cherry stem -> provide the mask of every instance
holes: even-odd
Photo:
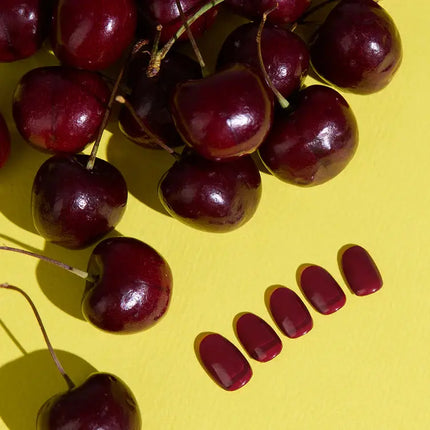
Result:
[[[115,99],[117,102],[125,106],[139,126],[145,133],[153,139],[155,143],[170,154],[176,159],[180,159],[180,154],[179,154],[167,145],[164,142],[148,129],[141,119],[137,114],[134,108],[130,102],[122,96],[118,95]]]
[[[278,8],[278,4],[276,1],[276,5],[268,11],[264,12],[259,26],[256,38],[258,55],[261,70],[267,83],[277,98],[282,108],[286,108],[289,106],[289,102],[286,99],[278,90],[274,85],[267,72],[263,60],[261,44],[262,34],[267,17],[269,14]]]
[[[199,9],[196,13],[187,19],[177,31],[173,37],[159,50],[152,56],[147,70],[147,77],[153,77],[157,75],[159,71],[161,62],[165,57],[174,44],[186,31],[186,27],[191,26],[194,22],[208,11],[224,1],[225,0],[212,0],[206,4]]]
[[[20,288],[6,283],[0,284],[0,288],[6,289],[13,290],[19,293],[24,296],[24,297],[30,305],[36,318],[43,335],[46,344],[52,358],[58,370],[66,382],[68,386],[69,390],[75,388],[75,385],[71,379],[65,371],[54,350],[49,339],[41,318],[33,302],[27,293]]]
[[[193,50],[195,54],[200,66],[202,71],[202,75],[205,76],[207,75],[206,65],[197,44],[191,29],[187,22],[187,18],[184,13],[180,0],[175,0],[183,23],[186,29],[187,34]]]
[[[106,128],[111,112],[114,101],[119,88],[120,83],[124,74],[127,60],[122,66],[118,74],[116,79],[112,90],[110,96],[105,112],[102,122],[98,130],[97,138],[93,145],[91,153],[86,166],[86,170],[92,170],[94,166],[98,150],[105,127]]]
[[[30,251],[23,250],[23,249],[6,246],[0,246],[0,250],[3,250],[15,252],[33,257],[37,258],[41,260],[57,266],[70,272],[86,280],[90,281],[91,279],[88,273],[79,269],[78,269],[56,260]]]

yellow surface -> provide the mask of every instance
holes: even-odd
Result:
[[[348,168],[335,180],[314,189],[299,189],[263,174],[263,197],[257,214],[247,225],[232,234],[218,235],[196,231],[161,213],[156,198],[156,181],[171,160],[162,153],[147,152],[125,140],[111,123],[100,153],[123,171],[130,188],[129,206],[117,232],[144,240],[162,253],[172,266],[175,284],[172,305],[163,322],[145,333],[119,337],[98,331],[83,320],[79,308],[84,283],[65,272],[23,256],[3,253],[0,260],[1,280],[21,286],[32,296],[44,320],[53,343],[72,378],[79,383],[94,369],[113,373],[124,379],[133,391],[141,408],[144,429],[274,429],[422,430],[430,428],[430,316],[429,262],[430,258],[429,128],[429,2],[418,0],[412,4],[398,0],[386,0],[383,4],[395,19],[403,39],[405,61],[390,87],[373,96],[346,96],[356,114],[360,130],[360,149]],[[367,248],[379,266],[385,282],[383,290],[369,297],[356,297],[347,292],[347,305],[333,316],[321,316],[312,311],[314,330],[295,341],[283,337],[284,349],[280,356],[267,364],[251,363],[255,374],[247,386],[233,393],[223,391],[209,379],[196,358],[193,345],[196,336],[203,331],[217,331],[238,345],[232,326],[233,317],[243,311],[253,311],[272,323],[264,302],[265,290],[278,283],[298,291],[295,272],[303,262],[323,265],[341,282],[336,254],[346,243],[358,243]],[[49,358],[39,329],[24,299],[14,293],[0,290],[0,429],[33,430],[37,410],[48,397],[67,388]],[[0,110],[6,116],[13,136],[12,157],[0,173],[0,242],[34,249],[84,269],[91,249],[79,252],[65,250],[47,243],[34,232],[30,211],[30,191],[34,175],[46,156],[24,144],[12,125],[10,101],[15,84],[26,70],[36,66],[55,63],[47,52],[39,52],[34,58],[14,64],[0,65]]]

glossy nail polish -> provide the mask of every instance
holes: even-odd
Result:
[[[239,317],[236,323],[236,331],[240,342],[250,356],[256,360],[262,362],[266,362],[277,356],[282,351],[282,343],[280,338],[269,324],[261,318],[254,314],[250,313],[245,313]]]
[[[321,267],[316,265],[309,265],[301,271],[300,278],[300,285],[304,295],[314,308],[319,312],[325,315],[333,313],[343,307],[346,301],[346,297],[343,291],[331,274]]]
[[[199,353],[201,361],[208,372],[219,385],[226,390],[231,391],[237,390],[246,384],[252,376],[252,370],[247,360],[235,345],[219,334],[212,333],[205,336],[199,345]]]
[[[356,295],[361,296],[371,294],[379,290],[383,284],[383,280],[377,267],[370,255],[365,249],[357,245],[355,245],[347,249],[342,255],[341,261],[343,273],[348,284],[351,289]]]
[[[287,336],[291,338],[297,338],[309,332],[313,326],[313,320],[306,306],[297,294],[293,291],[285,287],[279,287],[270,295],[270,310],[274,320],[282,332]]]

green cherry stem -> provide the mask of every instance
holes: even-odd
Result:
[[[27,293],[20,288],[6,283],[0,284],[0,288],[12,290],[17,292],[21,294],[27,301],[31,307],[34,314],[37,320],[39,326],[44,338],[46,344],[52,358],[59,372],[67,383],[69,390],[74,389],[75,385],[71,379],[65,371],[54,350],[48,336],[39,313],[36,308],[33,302]]]

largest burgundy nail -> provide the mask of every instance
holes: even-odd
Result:
[[[365,249],[357,245],[355,245],[347,249],[342,255],[342,269],[347,282],[351,289],[356,295],[361,296],[367,295],[376,292],[382,287],[383,283],[379,270],[371,257]]]
[[[322,267],[315,265],[310,265],[301,270],[300,281],[300,285],[303,292],[306,297],[315,309],[322,314],[327,315],[336,311],[343,307],[346,301],[346,297],[342,289],[333,277]]]
[[[293,291],[285,287],[279,287],[270,295],[270,310],[274,320],[280,329],[287,336],[291,338],[296,338],[305,334],[311,330],[313,326],[312,318],[306,306],[297,294]]]
[[[235,345],[219,334],[212,333],[205,336],[199,345],[199,353],[201,361],[208,372],[219,385],[226,390],[231,391],[237,390],[246,384],[252,376],[252,370],[247,360]]]

